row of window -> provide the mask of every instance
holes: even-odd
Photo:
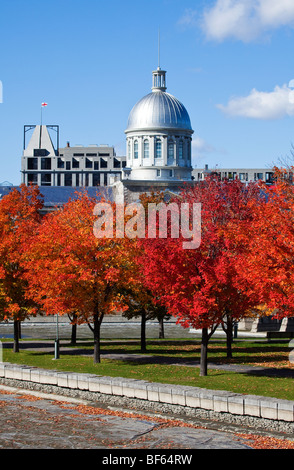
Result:
[[[111,156],[110,153],[98,152],[100,153],[73,153],[73,156],[76,157],[85,157],[83,156],[90,157],[95,157],[99,156],[104,157],[109,157]],[[60,156],[64,157],[64,154],[60,153]]]
[[[65,160],[62,158],[58,157],[57,162],[57,169],[64,169],[68,170],[75,169],[80,169],[80,161],[76,158],[73,157],[71,161]],[[101,161],[94,161],[86,157],[85,162],[85,168],[94,169],[95,171],[101,168],[108,168],[108,161],[103,158],[98,159]],[[38,164],[39,158],[27,158],[27,170],[38,170]],[[51,158],[40,158],[41,162],[41,170],[52,170],[52,163]],[[118,169],[125,166],[125,162],[121,162],[115,158],[113,160],[113,167]]]
[[[158,137],[155,141],[155,158],[158,159],[162,158],[162,142]],[[143,143],[143,158],[149,158],[150,154],[150,145],[149,140],[145,139]],[[174,159],[175,153],[175,143],[172,141],[168,141],[168,159]],[[134,159],[139,159],[139,144],[138,140],[134,140]],[[178,153],[179,159],[183,159],[184,153],[184,148],[183,141],[180,141],[178,147]],[[131,159],[131,142],[128,142],[128,159]],[[190,155],[190,152],[187,153]]]
[[[227,179],[232,180],[236,179],[237,176],[240,181],[249,181],[249,174],[244,172],[245,173],[239,172],[241,173],[235,172],[216,172],[217,174],[223,178]],[[254,173],[254,181],[263,180],[267,182],[272,181],[273,177],[273,173],[271,172],[266,172],[265,174],[261,172],[258,172]],[[202,179],[203,177],[203,173],[198,173],[198,180]]]
[[[89,186],[90,182],[90,173],[77,174],[74,181],[72,173],[57,173],[56,176],[56,186],[73,186],[73,182],[75,186]],[[107,173],[100,173],[92,173],[92,182],[91,186],[101,186],[101,180],[100,175],[102,174],[102,181],[105,187],[107,185]],[[41,186],[52,186],[52,173],[41,173]],[[38,185],[38,177],[37,173],[28,173],[28,184]]]

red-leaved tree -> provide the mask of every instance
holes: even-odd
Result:
[[[269,187],[263,186],[262,190],[264,194],[265,204],[259,204],[253,200],[252,209],[253,218],[250,225],[243,224],[235,227],[234,235],[236,243],[241,243],[246,249],[246,255],[239,271],[241,277],[246,278],[249,286],[249,293],[254,291],[258,293],[260,305],[264,307],[265,314],[273,314],[274,318],[280,319],[294,316],[294,187],[287,177],[290,170],[276,169],[276,183]]]
[[[232,324],[233,320],[238,320],[248,313],[257,303],[257,298],[254,292],[248,292],[246,279],[242,278],[242,283],[237,273],[236,257],[242,258],[243,254],[241,247],[236,245],[230,235],[228,222],[231,220],[251,222],[251,211],[250,200],[259,198],[259,190],[254,184],[246,186],[238,180],[232,181],[221,181],[216,177],[210,177],[206,180],[184,190],[179,197],[172,201],[178,205],[180,211],[183,204],[188,202],[190,209],[195,204],[201,204],[201,242],[199,247],[192,249],[187,249],[183,247],[184,238],[182,233],[177,237],[173,238],[170,231],[165,238],[147,238],[142,241],[144,252],[140,257],[139,262],[145,277],[146,284],[167,308],[169,312],[176,317],[178,322],[185,327],[190,327],[202,329],[202,337],[200,371],[200,375],[207,375],[207,353],[208,341],[218,326],[222,324]],[[190,220],[190,228],[194,220]]]

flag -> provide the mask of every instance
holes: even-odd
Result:
[[[44,101],[42,104],[42,107],[46,107],[47,105],[46,101],[45,103]]]

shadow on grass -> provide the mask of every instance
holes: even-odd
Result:
[[[147,342],[147,351],[143,354],[140,349],[140,341],[132,340],[124,347],[123,341],[111,341],[101,342],[101,358],[135,366],[140,365],[165,365],[199,367],[200,363],[200,344],[194,341],[152,340]],[[234,371],[252,376],[267,377],[294,378],[294,369],[282,367],[267,367],[267,363],[277,363],[289,360],[289,348],[282,344],[270,345],[266,342],[255,345],[238,344],[237,342],[233,344],[233,359],[225,358],[226,348],[224,343],[214,344],[209,349],[208,367],[217,370]],[[93,341],[79,341],[74,346],[64,340],[60,346],[60,355],[65,357],[76,356],[82,356],[89,357],[93,356]],[[54,353],[54,340],[50,341],[20,341],[20,352],[31,350],[36,357],[44,357]],[[2,342],[3,349],[12,349],[13,342]],[[258,362],[258,366],[250,365]],[[190,350],[184,350],[187,346]],[[160,346],[158,349],[153,346]]]

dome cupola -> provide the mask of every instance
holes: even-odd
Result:
[[[181,180],[186,181],[191,179],[191,144],[193,132],[188,112],[182,103],[172,95],[166,92],[166,72],[159,67],[152,74],[152,91],[137,102],[130,112],[125,133],[127,137],[127,165],[129,169],[128,178],[134,180]]]
[[[162,70],[158,67],[157,71],[153,71],[153,81],[152,92],[145,96],[135,104],[129,116],[127,127],[127,131],[139,129],[153,129],[160,128],[192,130],[189,116],[187,110],[180,101],[170,94],[166,92],[166,72]]]

